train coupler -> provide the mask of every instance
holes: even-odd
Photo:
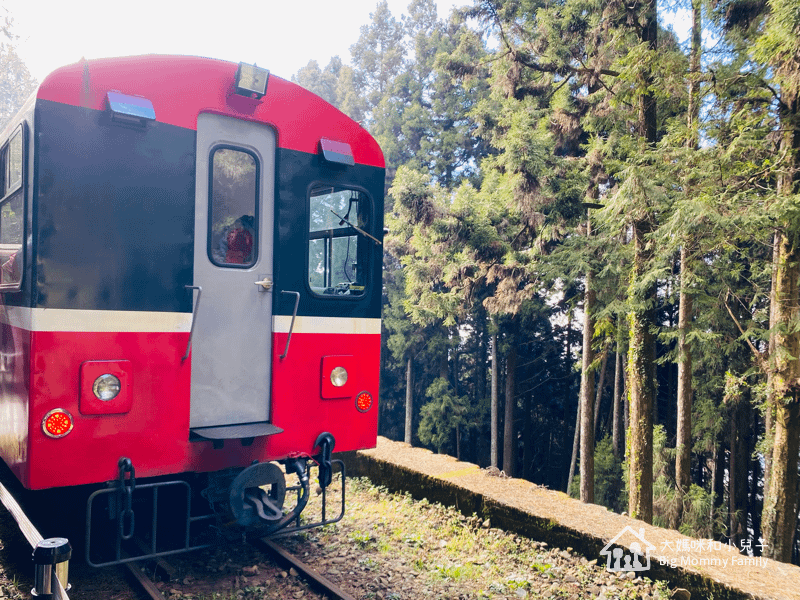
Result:
[[[318,477],[319,481],[319,485],[323,490],[331,484],[333,472],[332,463],[332,454],[335,444],[335,438],[330,432],[323,432],[318,437],[315,443],[315,448],[320,448],[320,453],[317,460],[319,467],[319,472]]]
[[[272,463],[256,463],[244,469],[234,478],[229,488],[229,504],[231,512],[237,524],[243,527],[249,527],[261,523],[270,524],[278,522],[284,517],[283,506],[286,488],[284,474],[278,466]],[[264,487],[268,487],[269,491],[265,491]]]

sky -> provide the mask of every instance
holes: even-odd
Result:
[[[278,76],[288,79],[313,58],[323,67],[337,54],[347,64],[350,60],[349,47],[358,40],[361,26],[369,23],[379,0],[242,0],[210,2],[175,0],[0,0],[0,4],[12,14],[20,41],[19,52],[33,76],[40,81],[54,69],[82,59],[154,53],[204,56],[236,62],[256,63]],[[439,18],[446,18],[452,7],[472,4],[471,0],[437,0]],[[411,0],[388,0],[390,10],[398,20]]]
[[[33,76],[41,82],[47,74],[64,65],[86,59],[151,53],[196,55],[238,62],[255,63],[276,75],[288,79],[314,58],[322,69],[336,54],[347,64],[350,60],[349,48],[358,40],[361,26],[368,24],[379,0],[239,0],[208,3],[195,0],[0,0],[0,5],[8,10],[14,18],[16,34],[20,36],[19,52]],[[662,15],[675,29],[681,39],[686,39],[688,31],[688,14]],[[446,18],[453,7],[473,4],[471,0],[436,0],[440,18]],[[388,0],[390,10],[397,20],[405,13],[410,0]]]

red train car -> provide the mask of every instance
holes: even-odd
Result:
[[[230,499],[232,520],[273,530],[297,519],[308,492],[308,457],[316,457],[323,486],[330,480],[330,453],[373,447],[377,436],[384,161],[378,144],[360,125],[312,93],[254,66],[184,56],[144,56],[85,61],[61,68],[48,76],[2,135],[2,197],[0,201],[0,455],[26,489],[107,484],[88,509],[117,520],[123,540],[132,535],[131,487],[162,486],[188,479],[183,474],[208,473],[204,497]],[[284,476],[274,460],[299,477],[298,507],[283,509]]]

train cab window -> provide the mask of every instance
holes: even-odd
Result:
[[[314,293],[325,296],[361,296],[365,292],[370,238],[366,233],[369,229],[370,205],[367,195],[360,191],[327,185],[312,188],[309,198],[309,245],[308,280],[310,288]]]
[[[209,258],[215,264],[222,267],[245,268],[253,266],[257,262],[258,246],[257,209],[259,166],[256,157],[248,151],[231,148],[219,147],[212,151],[211,160],[209,202]]]
[[[0,203],[0,291],[15,291],[20,289],[22,276],[22,253],[24,230],[24,191],[22,186],[23,176],[23,130],[20,126],[0,153],[2,160],[2,179]]]

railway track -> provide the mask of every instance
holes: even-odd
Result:
[[[332,600],[356,600],[356,598],[325,577],[311,566],[302,561],[269,538],[259,538],[250,541],[252,545],[271,558],[274,562],[287,568],[293,569],[316,590]],[[141,593],[151,600],[165,600],[165,596],[154,580],[148,577],[136,563],[126,563],[120,567],[129,573]],[[155,562],[153,571],[168,579],[174,574],[175,570],[166,560],[162,559]]]
[[[287,569],[292,569],[317,592],[333,600],[357,600],[353,596],[325,577],[313,567],[292,554],[272,540],[267,538],[251,539],[252,545],[278,565]],[[157,584],[157,580],[168,583],[176,578],[176,570],[165,558],[153,561],[131,562],[116,567],[122,574],[127,575],[126,579],[131,587],[131,598],[146,598],[150,600],[166,600],[167,596]],[[44,539],[6,488],[0,482],[0,500],[7,508],[19,527],[20,531],[33,550]],[[52,588],[43,589],[39,580],[34,586],[40,594],[51,592],[53,600],[70,600],[71,587],[65,590],[60,579],[53,577],[51,581]],[[81,574],[73,581],[75,593],[73,599],[85,597],[82,580],[88,573],[80,569]],[[88,578],[103,577],[102,570],[90,569]],[[148,569],[142,569],[142,564],[147,564]],[[153,573],[154,577],[149,577],[147,573]]]
[[[77,549],[71,570],[68,555],[63,562],[44,569],[37,568],[35,573],[28,572],[28,564],[34,570],[33,564],[23,559],[15,567],[15,578],[28,582],[19,586],[20,595],[27,595],[32,586],[37,595],[62,600],[82,600],[110,594],[124,600],[137,600],[141,598],[164,600],[170,596],[173,586],[183,584],[187,572],[197,573],[196,580],[201,581],[207,578],[210,586],[219,585],[232,572],[216,573],[197,568],[203,561],[196,552],[172,557],[180,567],[174,568],[165,557],[124,563],[115,569],[89,567],[82,562],[82,549]],[[4,536],[3,541],[14,545],[13,555],[24,557],[27,552],[18,546],[30,545],[31,552],[40,545],[71,548],[65,538],[52,538],[45,540],[26,512],[28,510],[39,519],[42,515],[43,505],[29,505],[30,501],[8,470],[0,466],[0,501],[14,520],[16,527],[8,518],[9,530],[18,529],[22,536],[14,535],[14,543]],[[352,595],[341,589],[338,585],[270,539],[257,538],[250,541],[253,563],[261,563],[265,556],[270,558],[280,573],[283,568],[316,592],[326,598],[346,600],[356,600]],[[49,524],[42,530],[61,530]],[[270,586],[262,577],[261,585]],[[64,556],[57,553],[57,563]],[[71,579],[72,587],[66,584]],[[247,581],[240,575],[241,582]]]
[[[258,538],[251,541],[252,545],[281,565],[293,569],[317,591],[334,600],[356,600],[354,596],[343,590],[336,584],[268,538]],[[60,538],[52,538],[45,540],[8,489],[0,481],[0,500],[14,519],[20,531],[33,550],[43,546],[64,546]],[[69,600],[69,586],[65,589],[65,584],[68,580],[68,558],[60,568],[56,563],[52,568],[36,569],[34,577],[34,589],[37,595],[58,600]],[[153,600],[167,600],[154,579],[147,576],[138,563],[129,561],[118,568],[130,575],[135,595]],[[166,560],[150,561],[155,565],[151,572],[160,574],[167,581],[174,576],[175,570]]]
[[[329,597],[335,600],[356,600],[355,597],[343,590],[337,585],[322,575],[314,568],[301,561],[271,540],[267,538],[261,538],[252,542],[255,546],[269,554],[276,562],[291,566],[293,568],[311,583],[316,588],[324,593]]]

